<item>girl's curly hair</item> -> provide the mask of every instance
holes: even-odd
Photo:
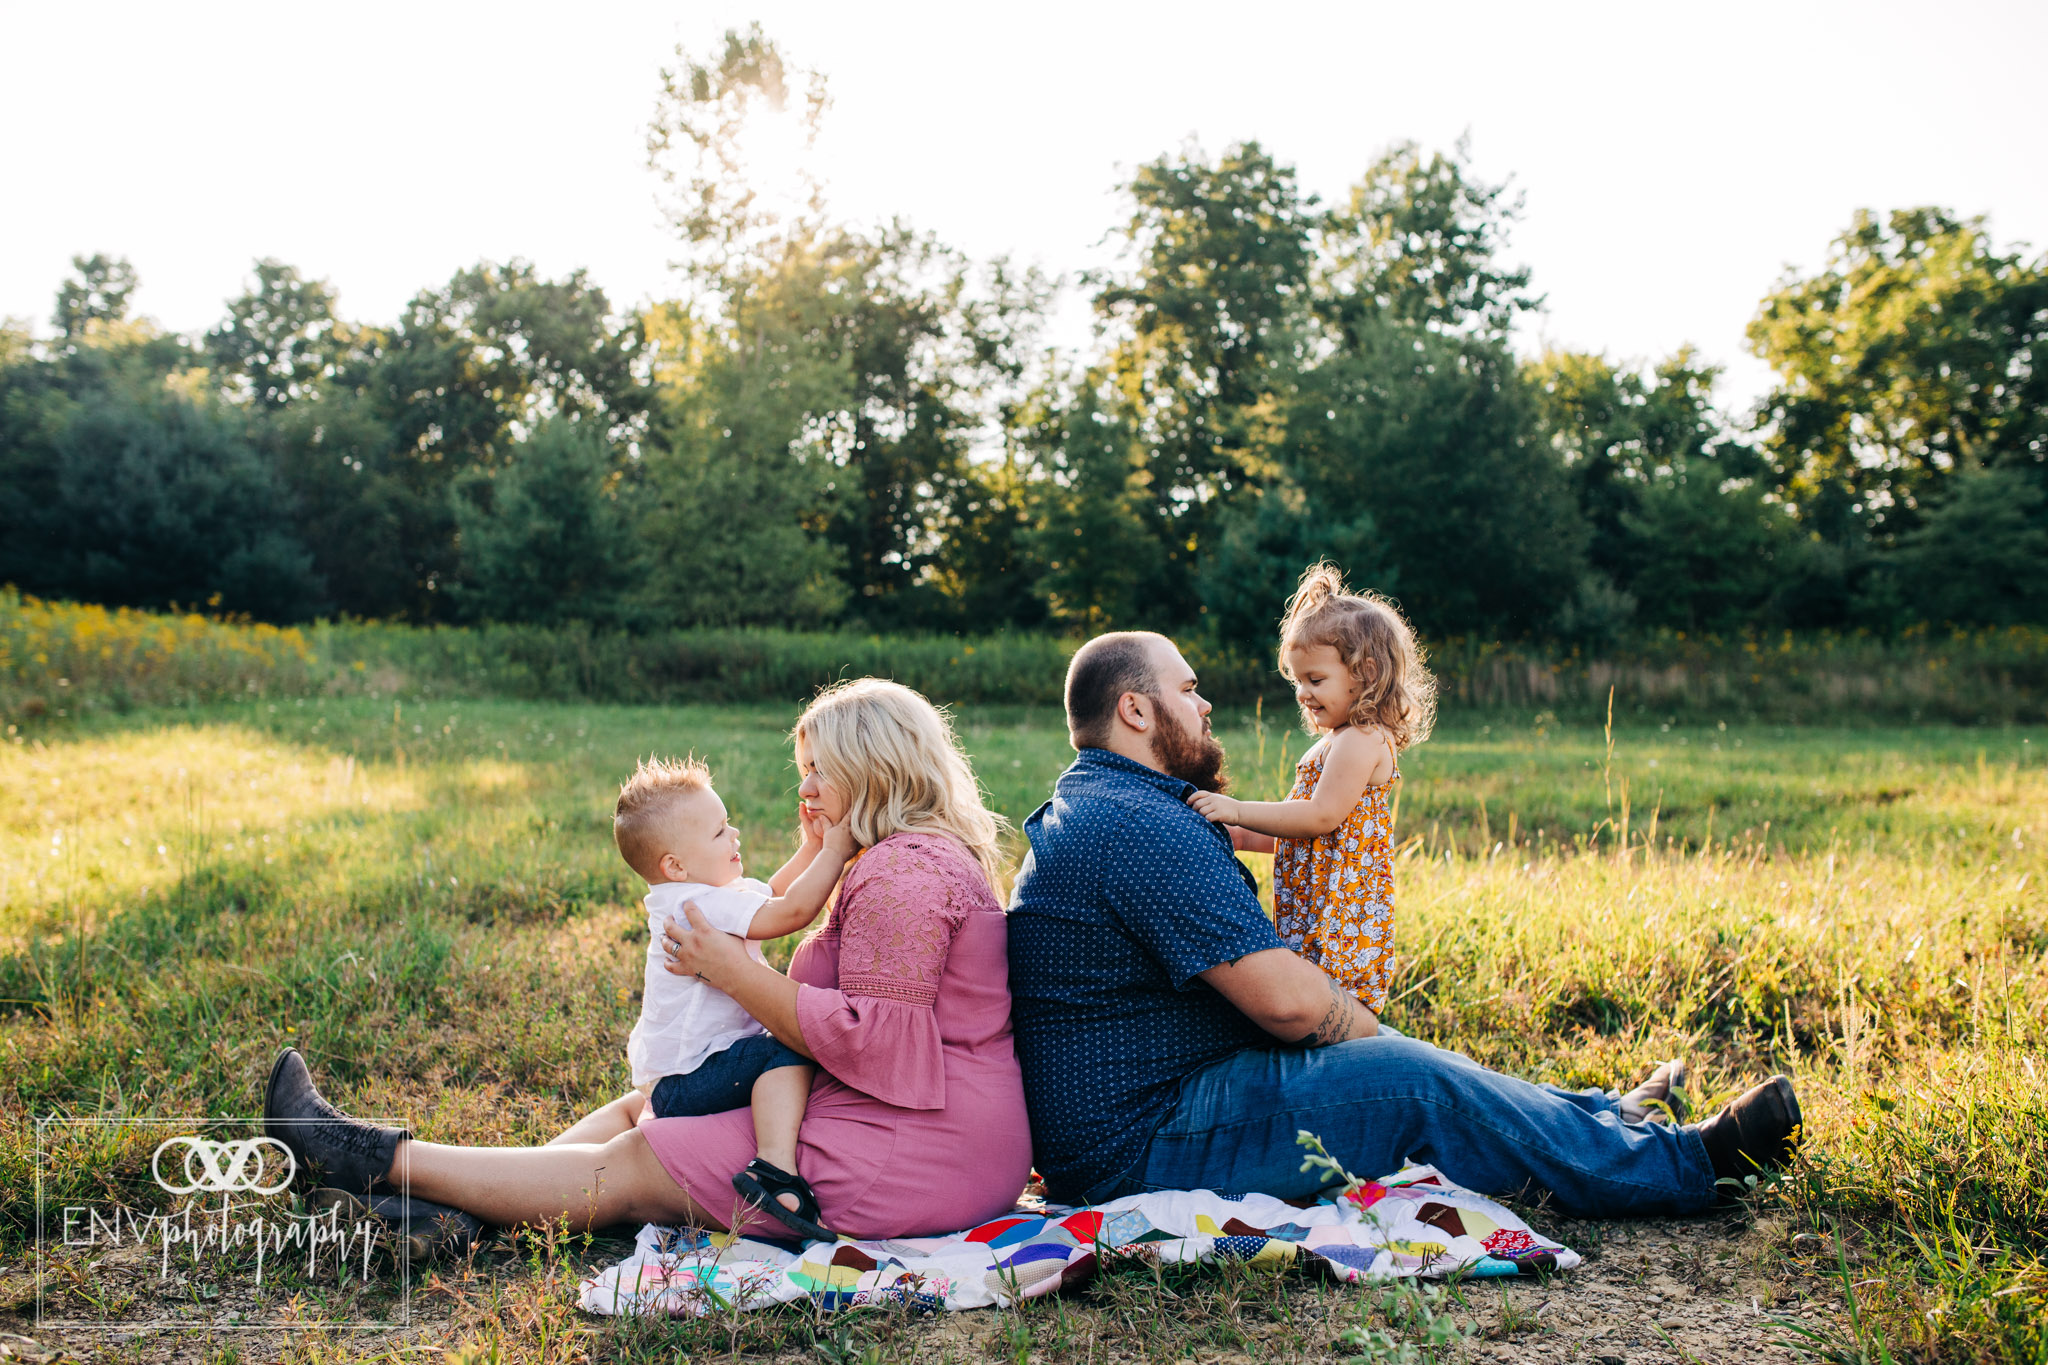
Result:
[[[1349,715],[1351,725],[1378,725],[1386,731],[1398,752],[1429,738],[1435,718],[1437,685],[1410,625],[1393,604],[1373,592],[1349,592],[1338,568],[1324,561],[1307,568],[1287,604],[1281,627],[1280,670],[1290,681],[1295,681],[1285,658],[1290,647],[1327,645],[1336,649],[1362,690]]]

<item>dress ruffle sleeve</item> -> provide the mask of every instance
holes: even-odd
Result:
[[[796,1010],[804,1041],[819,1065],[843,1083],[885,1103],[910,1110],[940,1110],[947,1104],[942,1039],[934,1007],[952,941],[968,911],[957,893],[957,883],[919,847],[915,837],[897,836],[868,851],[849,874],[833,916],[841,937],[837,989],[806,985],[800,989]]]

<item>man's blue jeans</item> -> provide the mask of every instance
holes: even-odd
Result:
[[[1090,1193],[1090,1202],[1156,1189],[1209,1189],[1224,1193],[1260,1192],[1284,1198],[1305,1197],[1328,1185],[1327,1175],[1303,1172],[1298,1131],[1312,1132],[1347,1170],[1367,1179],[1393,1173],[1411,1160],[1432,1165],[1457,1184],[1490,1195],[1547,1187],[1558,1210],[1573,1217],[1695,1212],[1712,1204],[1717,1190],[1707,1152],[1696,1133],[1666,1125],[1623,1123],[1613,1098],[1601,1091],[1572,1092],[1496,1074],[1464,1056],[1390,1031],[1313,1050],[1250,1050],[1186,1077],[1177,1104],[1153,1137],[1146,1155],[1132,1171]]]

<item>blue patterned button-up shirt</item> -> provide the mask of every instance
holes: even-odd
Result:
[[[1023,1072],[1036,1161],[1053,1200],[1081,1203],[1091,1189],[1133,1170],[1175,1104],[1182,1077],[1249,1047],[1276,1045],[1273,1039],[1197,976],[1204,971],[1254,952],[1285,946],[1259,904],[1254,880],[1233,853],[1228,834],[1185,803],[1194,786],[1110,752],[1089,747],[1057,781],[1052,799],[1025,822],[1030,849],[1016,880],[1009,918],[1009,954],[1015,1040]]]

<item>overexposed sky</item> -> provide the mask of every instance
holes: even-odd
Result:
[[[125,253],[142,275],[139,309],[175,331],[210,327],[263,255],[332,281],[350,318],[390,321],[410,294],[482,258],[527,257],[551,275],[582,266],[622,305],[672,292],[668,238],[642,148],[660,69],[680,42],[703,54],[725,30],[758,19],[793,59],[826,72],[834,100],[820,157],[836,212],[860,220],[898,215],[978,257],[1002,252],[1060,273],[1099,263],[1123,173],[1192,137],[1211,152],[1252,137],[1299,167],[1305,187],[1336,199],[1381,148],[1402,138],[1445,149],[1468,130],[1479,174],[1514,178],[1528,201],[1511,253],[1532,266],[1549,310],[1521,340],[1654,359],[1689,341],[1730,369],[1729,398],[1754,397],[1768,375],[1743,349],[1744,323],[1786,264],[1813,269],[1855,209],[1933,203],[1988,217],[1997,240],[2048,246],[2048,104],[2039,95],[2048,6],[2034,3],[1622,5],[1046,3],[1030,6],[741,0],[268,5],[0,2],[0,315],[32,318],[42,331],[73,253]],[[1085,340],[1085,312],[1070,304],[1055,339]]]

